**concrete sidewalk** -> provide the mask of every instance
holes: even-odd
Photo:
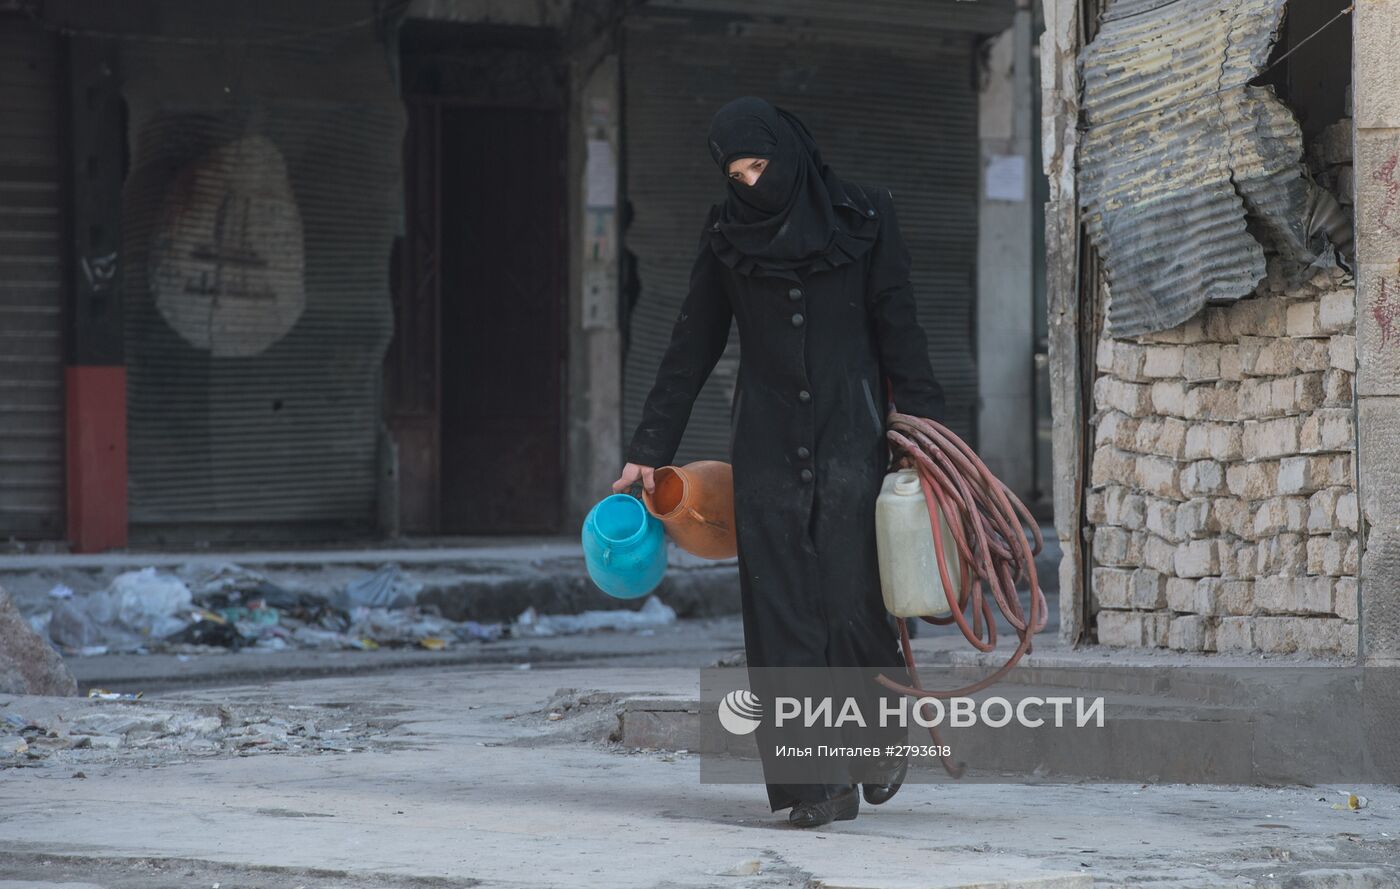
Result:
[[[93,687],[133,692],[229,686],[297,678],[344,677],[410,670],[434,671],[463,666],[524,668],[586,664],[597,666],[627,664],[636,668],[688,666],[698,668],[743,651],[742,623],[737,616],[680,621],[641,632],[604,632],[541,638],[508,638],[465,645],[445,651],[429,651],[415,648],[356,651],[293,650],[275,651],[248,650],[187,656],[163,654],[114,654],[66,659],[82,693]]]
[[[1333,788],[1184,785],[1035,785],[1019,782],[910,785],[885,807],[863,807],[859,819],[812,831],[793,830],[767,809],[761,786],[700,784],[694,753],[631,749],[616,743],[620,702],[635,697],[694,699],[699,675],[691,668],[574,665],[557,668],[461,668],[167,693],[133,704],[17,698],[0,699],[0,714],[73,708],[68,727],[111,713],[221,713],[224,726],[247,723],[280,743],[209,743],[187,731],[174,743],[149,729],[161,721],[136,719],[120,745],[66,750],[0,773],[0,886],[188,887],[193,886],[498,887],[632,889],[707,887],[818,887],[860,889],[1166,887],[1392,887],[1400,884],[1400,795],[1394,788],[1355,788],[1371,801],[1362,811],[1339,811]],[[354,742],[327,748],[297,740],[337,732]]]

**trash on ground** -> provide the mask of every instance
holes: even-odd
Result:
[[[738,863],[732,867],[723,871],[720,871],[718,875],[725,876],[750,876],[759,873],[761,866],[761,860],[757,859],[746,859]]]
[[[52,611],[31,615],[26,620],[30,628],[38,635],[42,638],[49,638],[49,633],[48,629],[52,618]]]
[[[205,612],[195,615],[194,621],[181,630],[165,638],[164,643],[171,644],[218,647],[236,650],[249,643],[233,625],[219,616]]]
[[[105,590],[82,593],[60,584],[50,591],[51,610],[28,617],[29,624],[64,654],[86,656],[119,653],[191,655],[234,652],[253,653],[293,649],[373,651],[382,648],[411,648],[445,652],[466,644],[492,642],[507,636],[546,637],[609,630],[648,634],[677,620],[676,611],[650,595],[640,609],[595,610],[576,614],[541,614],[530,606],[511,624],[451,620],[442,616],[435,605],[415,604],[422,585],[392,563],[358,577],[330,598],[311,592],[284,589],[258,572],[230,563],[184,567],[179,575],[151,567],[118,575]]]
[[[336,607],[345,612],[357,607],[364,607],[389,609],[406,607],[415,601],[422,585],[404,577],[399,566],[390,562],[369,574],[347,584],[335,601]]]
[[[154,567],[120,574],[112,581],[109,595],[115,608],[115,616],[118,622],[139,635],[161,638],[183,628],[186,622],[178,614],[189,611],[193,605],[191,592],[184,582],[172,575],[158,573]]]
[[[88,691],[87,698],[110,701],[133,701],[142,699],[142,692],[128,693],[120,693],[98,688],[93,688]]]
[[[1332,809],[1355,811],[1366,808],[1369,802],[1367,798],[1348,791],[1336,791],[1347,799],[1341,803],[1333,803]]]
[[[382,647],[413,647],[444,652],[462,644],[498,640],[508,632],[503,624],[447,620],[433,607],[413,604],[422,584],[405,576],[397,564],[388,564],[353,581],[331,599],[309,592],[285,590],[258,572],[227,562],[206,568],[186,566],[183,577],[149,568],[121,574],[104,590],[79,595],[62,585],[51,590],[52,610],[29,617],[30,624],[65,654],[166,653],[186,657],[194,654],[277,651],[291,649],[374,651]]]
[[[533,605],[521,613],[512,627],[513,634],[520,636],[548,636],[573,634],[601,630],[640,630],[673,624],[677,618],[676,612],[654,596],[648,596],[642,608],[634,611],[624,609],[587,611],[574,615],[539,615]]]
[[[145,641],[138,635],[118,623],[114,604],[109,593],[105,591],[82,597],[59,601],[53,609],[48,624],[48,637],[62,649],[69,652],[100,648],[105,651],[134,651],[141,648]]]

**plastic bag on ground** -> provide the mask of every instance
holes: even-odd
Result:
[[[127,628],[139,634],[156,638],[162,638],[185,628],[190,622],[180,614],[189,612],[194,605],[190,589],[177,577],[167,574],[159,574],[153,567],[140,570],[119,575],[111,583],[111,594],[115,599],[118,621]]]
[[[493,641],[501,637],[504,629],[500,623],[482,624],[476,621],[467,620],[456,624],[453,631],[458,639],[463,641],[473,639],[485,641]]]
[[[191,593],[184,583],[172,575],[158,573],[153,567],[117,575],[108,590],[87,595],[56,599],[48,627],[48,636],[56,644],[70,652],[103,648],[114,651],[130,651],[142,648],[150,641],[163,638],[182,631],[190,624],[189,615],[192,609]]]
[[[586,611],[576,615],[539,615],[533,606],[521,613],[514,625],[514,634],[522,636],[541,636],[564,635],[600,630],[643,630],[671,624],[677,620],[676,612],[654,596],[649,596],[641,609],[633,611],[623,609]]]
[[[116,651],[130,651],[141,647],[145,640],[110,621],[113,610],[108,593],[97,593],[90,596],[61,601],[55,604],[48,626],[48,637],[64,650],[75,651],[102,649]]]
[[[357,608],[352,613],[352,624],[346,634],[353,637],[366,637],[381,643],[415,643],[425,637],[438,637],[454,635],[454,623],[444,618],[421,612],[416,608],[392,610],[381,608]]]
[[[389,563],[373,572],[348,583],[335,599],[334,604],[339,610],[349,612],[358,607],[386,609],[402,608],[413,605],[422,585],[405,577],[396,563]]]

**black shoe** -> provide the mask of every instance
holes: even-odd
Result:
[[[859,810],[859,798],[853,785],[849,790],[834,797],[824,800],[793,805],[789,818],[789,824],[796,827],[807,828],[821,826],[835,821],[852,820],[857,817]]]
[[[884,780],[879,783],[862,783],[862,794],[867,802],[872,805],[879,805],[891,799],[902,785],[908,769],[908,757],[900,760],[897,766],[892,768],[883,776]]]

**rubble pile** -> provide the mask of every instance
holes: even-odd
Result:
[[[42,637],[24,619],[10,596],[4,589],[0,589],[0,693],[65,696],[76,694],[77,686],[71,673]]]

